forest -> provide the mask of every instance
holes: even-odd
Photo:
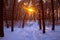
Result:
[[[34,22],[35,21],[36,22],[37,21],[39,26],[38,26],[40,31],[41,29],[42,31],[42,33],[45,34],[46,32],[45,27],[46,29],[46,25],[52,25],[51,30],[54,31],[55,29],[55,25],[60,25],[60,0],[0,0],[0,37],[4,37],[5,33],[4,35],[4,28],[7,27],[7,28],[11,27],[11,32],[14,32],[14,27],[23,28],[25,27],[26,22],[30,21],[28,22],[33,21]],[[20,26],[13,26],[16,25],[17,22],[19,25]],[[19,22],[20,22],[20,23],[19,24]]]

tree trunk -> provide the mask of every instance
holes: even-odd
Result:
[[[52,30],[55,30],[55,24],[54,13],[54,5],[53,0],[51,0],[52,10]]]
[[[9,28],[8,21],[7,17],[8,19],[8,17],[6,13],[6,12],[7,11],[5,7],[5,14],[6,18],[5,23],[6,21],[6,27]]]
[[[12,33],[14,30],[14,12],[15,4],[16,0],[13,1],[13,6],[12,15],[11,19],[12,17],[12,25],[11,29]]]
[[[43,29],[41,27],[41,14],[40,10],[41,6],[40,8],[40,1],[38,7],[39,15],[38,19],[39,25],[39,29]]]
[[[44,12],[43,5],[43,1],[41,0],[41,4],[42,12],[42,19],[43,29],[43,33],[45,33],[45,27],[44,16]]]
[[[3,0],[0,0],[0,37],[4,37],[4,33],[3,26]]]
[[[25,21],[26,13],[22,16],[24,16],[22,26],[23,29],[24,27]]]

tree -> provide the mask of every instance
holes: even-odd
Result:
[[[53,0],[51,0],[52,10],[52,30],[56,29],[55,28],[55,24],[54,13],[54,7]]]
[[[3,26],[3,0],[0,0],[0,37],[4,37],[4,33]]]
[[[43,29],[43,33],[45,33],[45,26],[44,17],[44,13],[43,4],[43,0],[40,0],[41,4],[42,14],[42,19]]]
[[[22,28],[24,28],[25,20],[26,14],[24,14],[23,23],[22,24]]]
[[[14,12],[15,4],[16,0],[13,1],[13,6],[12,15],[11,19],[12,17],[12,24],[11,31],[13,32],[14,31],[13,27],[14,29]]]

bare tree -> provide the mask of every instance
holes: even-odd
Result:
[[[40,0],[39,3],[38,8],[39,14],[37,15],[39,15],[38,19],[39,25],[39,29],[43,29],[41,27],[41,11],[40,7],[41,9],[40,4]]]
[[[54,5],[53,0],[51,0],[52,10],[52,30],[56,29],[55,28],[55,24],[54,13]]]
[[[26,14],[24,14],[23,19],[22,28],[24,28],[25,20]]]
[[[3,26],[3,0],[0,0],[0,37],[4,37],[4,33]]]
[[[45,26],[44,17],[44,13],[43,4],[43,0],[40,0],[41,4],[42,14],[42,19],[43,29],[43,33],[45,33]]]
[[[14,30],[14,12],[15,4],[16,0],[13,1],[13,6],[12,15],[11,19],[12,17],[12,25],[11,29],[12,33]]]

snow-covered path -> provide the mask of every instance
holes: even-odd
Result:
[[[33,24],[29,26],[29,25],[25,25],[25,28],[19,28],[15,27],[14,30],[14,32],[11,32],[10,28],[6,29],[8,28],[4,28],[4,33],[5,35],[2,39],[0,36],[0,40],[60,40],[60,26],[58,24],[56,27],[55,31],[53,31],[52,32],[51,27],[47,27],[46,25],[46,33],[44,34],[43,35],[42,30],[39,30],[38,25],[38,23],[32,22],[30,24]],[[28,23],[29,24],[29,21]]]

